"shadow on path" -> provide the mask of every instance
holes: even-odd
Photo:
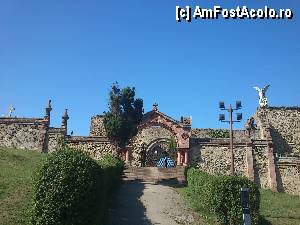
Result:
[[[114,202],[111,209],[109,213],[110,217],[109,225],[153,225],[147,218],[145,214],[146,210],[143,204],[140,199],[143,193],[145,186],[142,182],[134,181],[124,181],[119,190],[115,194],[114,198]]]

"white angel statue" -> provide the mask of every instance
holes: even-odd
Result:
[[[267,99],[265,95],[265,94],[268,89],[270,85],[266,85],[265,87],[261,89],[257,87],[254,87],[254,89],[258,92],[259,98],[259,103],[260,107],[266,107],[268,106]]]

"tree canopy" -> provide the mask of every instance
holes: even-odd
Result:
[[[126,87],[120,90],[118,83],[114,83],[111,88],[109,95],[109,111],[104,113],[104,124],[108,137],[117,147],[122,148],[126,146],[131,138],[137,133],[137,127],[141,120],[143,115],[143,100],[139,98],[135,98],[135,87]]]

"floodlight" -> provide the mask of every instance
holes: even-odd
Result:
[[[242,120],[242,113],[237,113],[237,119],[238,121]]]
[[[225,105],[224,102],[219,102],[219,108],[221,109],[225,109]]]
[[[220,121],[224,121],[225,119],[225,114],[219,114],[219,119]]]
[[[241,109],[242,108],[241,101],[236,101],[236,109]]]

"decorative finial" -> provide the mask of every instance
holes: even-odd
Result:
[[[9,110],[8,116],[11,117],[12,117],[13,111],[15,111],[15,109],[12,105],[10,106],[9,107],[8,112]]]
[[[52,108],[51,103],[51,98],[48,102],[47,108]]]
[[[68,113],[68,109],[65,109],[65,112],[63,116],[64,118],[69,119]]]
[[[155,103],[154,102],[152,110],[154,111],[158,111],[158,105],[159,104]]]
[[[263,108],[268,106],[267,99],[265,95],[270,85],[266,85],[265,87],[261,89],[257,87],[254,87],[254,89],[258,92],[259,98],[259,106]]]

